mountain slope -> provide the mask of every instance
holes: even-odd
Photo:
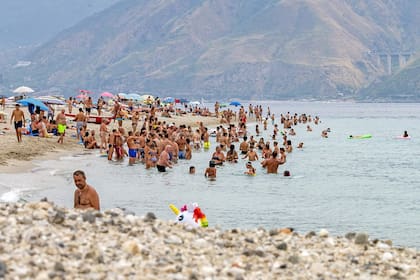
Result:
[[[164,95],[173,93],[217,98],[228,97],[285,99],[283,98],[333,98],[344,95],[352,98],[358,89],[368,84],[384,72],[377,64],[377,58],[371,55],[371,50],[392,50],[398,47],[411,48],[419,43],[414,40],[403,40],[418,31],[411,22],[420,23],[416,18],[408,18],[410,9],[407,5],[399,6],[400,1],[386,1],[336,0],[326,1],[304,0],[206,0],[198,1],[190,0],[176,1],[126,0],[101,13],[95,15],[67,30],[37,50],[29,58],[33,63],[30,67],[12,71],[7,78],[29,80],[41,87],[57,87],[65,93],[73,92],[77,88],[89,88],[95,90],[128,91],[149,91]]]

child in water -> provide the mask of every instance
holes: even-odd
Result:
[[[247,171],[243,173],[245,174],[254,176],[256,175],[256,171],[254,167],[253,167],[251,162],[249,160],[246,164]]]

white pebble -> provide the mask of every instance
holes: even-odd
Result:
[[[329,233],[326,229],[321,229],[319,233],[319,236],[322,237],[328,237]]]
[[[393,255],[391,253],[387,252],[385,252],[382,256],[382,261],[389,261],[393,259]]]

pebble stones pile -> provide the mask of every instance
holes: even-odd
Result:
[[[420,253],[414,249],[393,247],[390,241],[370,240],[366,233],[350,233],[343,237],[330,237],[328,231],[313,232],[303,235],[275,229],[269,230],[260,228],[252,230],[231,229],[226,231],[215,228],[197,229],[156,219],[153,214],[148,214],[144,217],[135,216],[118,209],[97,212],[93,211],[83,212],[58,207],[49,202],[20,204],[0,204],[0,278],[13,279],[191,279],[420,279]]]

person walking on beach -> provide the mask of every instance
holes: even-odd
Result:
[[[18,104],[16,104],[16,106],[12,113],[10,121],[10,124],[12,124],[12,120],[14,120],[14,125],[18,142],[22,142],[22,133],[21,131],[23,126],[25,126],[25,118],[24,113],[21,109],[20,111],[20,105]]]
[[[105,150],[106,152],[107,148],[107,138],[108,132],[107,121],[106,119],[102,119],[102,121],[100,127],[99,133],[100,137],[100,152],[102,155],[102,151]]]
[[[60,113],[58,114],[56,118],[57,128],[57,132],[59,136],[57,143],[63,144],[63,142],[65,134],[66,126],[66,122],[65,109],[62,109]]]
[[[99,211],[100,209],[100,204],[99,197],[96,191],[93,187],[86,183],[86,177],[85,173],[81,170],[76,170],[73,174],[74,183],[77,188],[74,193],[74,208],[79,209],[87,209],[92,208]]]
[[[83,135],[81,134],[81,130],[86,121],[86,117],[84,113],[82,108],[79,108],[79,112],[75,117],[74,121],[76,122],[77,135],[77,139],[78,139],[82,142],[83,142],[83,138],[82,140]]]

